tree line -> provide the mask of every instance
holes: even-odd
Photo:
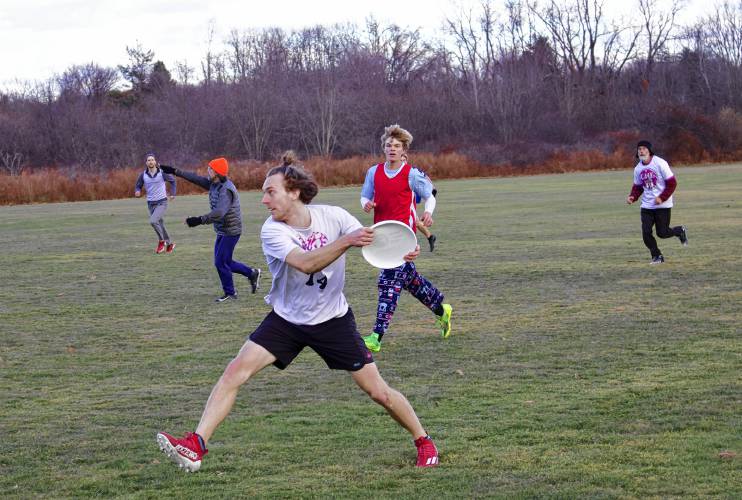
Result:
[[[558,148],[592,148],[606,151],[640,135],[652,138],[668,153],[686,161],[742,158],[742,1],[718,3],[691,25],[678,24],[681,1],[637,0],[630,19],[609,17],[603,0],[506,0],[504,4],[484,0],[476,8],[464,9],[446,19],[439,36],[426,38],[421,31],[368,19],[364,25],[316,26],[290,31],[278,27],[232,31],[217,48],[213,32],[198,68],[179,62],[170,68],[139,44],[127,48],[128,60],[115,68],[92,63],[72,66],[47,80],[27,83],[22,89],[0,92],[0,163],[9,174],[17,174],[27,167],[93,168],[99,171],[143,164],[145,152],[154,151],[162,161],[191,165],[214,156],[267,161],[284,149],[295,149],[305,156],[342,158],[379,153],[379,138],[383,126],[397,121],[416,135],[414,149],[431,153],[459,152],[483,164],[531,164]]]

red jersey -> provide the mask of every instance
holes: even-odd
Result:
[[[407,224],[416,232],[416,214],[415,195],[409,185],[409,176],[411,168],[410,164],[404,164],[398,173],[392,179],[386,175],[383,163],[377,165],[374,178],[374,201],[376,205],[374,209],[374,223],[386,220],[395,220]]]

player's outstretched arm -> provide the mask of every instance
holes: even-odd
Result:
[[[177,168],[168,165],[164,165],[160,164],[160,169],[165,173],[177,176],[182,178],[205,189],[209,189],[211,182],[208,177],[200,176],[194,173],[186,171],[183,171]]]

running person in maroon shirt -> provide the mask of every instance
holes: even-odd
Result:
[[[415,199],[417,194],[424,204],[424,212],[421,220],[425,226],[431,226],[433,222],[432,214],[436,204],[436,200],[432,193],[433,188],[430,179],[418,169],[412,167],[403,160],[414,138],[408,131],[395,124],[386,127],[381,139],[386,162],[371,167],[367,172],[361,195],[361,205],[364,211],[369,212],[374,211],[374,223],[386,220],[396,220],[408,225],[415,231],[417,214]],[[429,281],[417,272],[414,262],[407,262],[397,268],[381,270],[378,279],[378,291],[377,316],[372,334],[363,337],[367,347],[374,352],[380,351],[382,337],[386,332],[395,311],[402,289],[407,290],[434,313],[443,338],[448,338],[451,332],[452,305],[443,303],[444,295]]]
[[[670,228],[671,208],[673,204],[673,194],[677,186],[677,182],[668,162],[653,153],[650,141],[642,140],[637,145],[637,157],[639,161],[634,170],[634,177],[632,189],[627,198],[627,203],[631,204],[641,197],[641,217],[643,241],[650,251],[652,259],[650,264],[660,264],[664,262],[664,258],[653,235],[653,226],[656,227],[657,236],[663,239],[677,237],[684,247],[688,245],[687,228],[682,225]]]

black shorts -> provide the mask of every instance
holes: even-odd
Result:
[[[345,315],[316,325],[299,325],[291,323],[272,311],[266,317],[254,332],[250,335],[249,339],[267,350],[278,359],[273,363],[278,369],[285,369],[301,351],[306,346],[312,348],[325,362],[330,369],[356,371],[374,361],[357,329],[353,313],[350,309]]]

